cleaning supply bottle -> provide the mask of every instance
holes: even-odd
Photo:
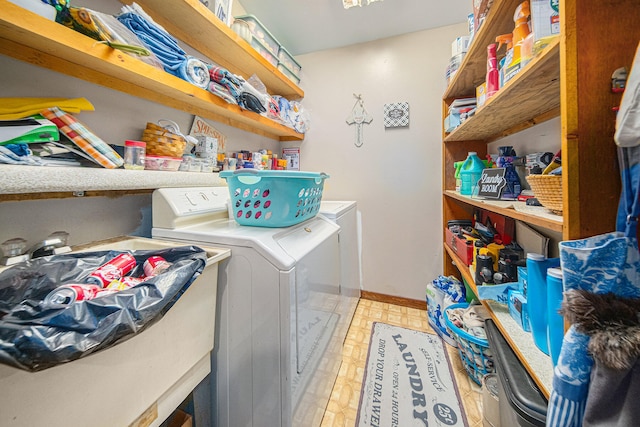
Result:
[[[480,179],[485,166],[481,159],[478,156],[476,152],[469,152],[467,158],[462,165],[460,173],[461,179],[461,186],[460,195],[472,195],[477,194],[478,188],[477,182]]]
[[[455,174],[454,176],[455,180],[455,191],[460,194],[461,186],[461,179],[460,172],[464,161],[457,161],[459,162],[454,162]]]
[[[504,57],[500,60],[498,65],[499,73],[499,89],[504,85],[504,70],[510,66],[513,58],[513,33],[496,36],[496,41],[498,44],[497,51],[499,51],[502,46],[506,46],[506,53]]]
[[[488,45],[487,52],[487,61],[486,84],[486,98],[488,99],[492,97],[499,89],[499,73],[497,59],[497,47],[495,43],[493,43]]]
[[[564,335],[564,321],[563,317],[560,313],[561,306],[563,298],[563,274],[561,268],[549,268],[547,271],[547,305],[548,327],[548,347],[554,368],[557,363],[561,348]]]
[[[526,263],[528,278],[527,298],[529,310],[531,330],[534,343],[543,353],[549,355],[548,336],[549,321],[548,320],[548,299],[547,270],[550,268],[556,268],[560,266],[560,258],[547,258],[543,255],[534,253],[528,253]]]

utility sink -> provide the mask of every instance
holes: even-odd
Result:
[[[4,427],[17,426],[31,427],[36,426],[80,426],[159,426],[189,394],[211,372],[210,355],[214,342],[218,263],[230,256],[230,249],[202,247],[209,257],[205,269],[169,311],[156,323],[132,338],[95,354],[39,372],[32,373],[0,364],[0,425]],[[74,248],[74,251],[132,250],[152,250],[181,246],[181,243],[134,237],[122,237]]]

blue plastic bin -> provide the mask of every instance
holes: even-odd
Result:
[[[234,171],[222,171],[219,176],[227,180],[235,221],[242,225],[265,227],[288,227],[314,217],[318,213],[322,197],[324,181],[329,175],[322,173],[295,171],[281,171],[246,169],[242,169]]]

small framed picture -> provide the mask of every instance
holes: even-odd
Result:
[[[384,118],[384,124],[385,128],[401,127],[405,127],[409,125],[409,102],[402,102],[396,103],[384,104],[383,116]]]

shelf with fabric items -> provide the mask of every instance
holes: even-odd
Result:
[[[3,13],[0,17],[0,53],[23,61],[154,102],[206,118],[253,133],[281,141],[304,139],[304,135],[290,128],[258,114],[228,103],[221,98],[188,82],[156,68],[122,52],[111,48],[64,26],[41,17],[5,0],[0,0]]]
[[[168,32],[232,72],[248,78],[255,73],[266,86],[270,94],[282,96],[289,99],[304,97],[304,92],[275,66],[265,59],[248,43],[217,18],[211,11],[198,0],[179,0],[175,1],[157,0],[142,0],[136,1],[156,22],[164,27]],[[130,1],[120,0],[125,4],[130,4]],[[193,32],[194,27],[199,30]]]
[[[531,333],[524,331],[515,321],[510,315],[508,307],[494,301],[489,300],[480,302],[488,309],[491,316],[507,341],[527,370],[542,393],[548,398],[552,387],[552,363],[550,357],[545,354],[535,346]],[[449,261],[457,265],[464,279],[477,296],[478,291],[473,277],[469,269],[453,250],[446,243],[443,245],[445,252],[445,258],[449,258]]]

